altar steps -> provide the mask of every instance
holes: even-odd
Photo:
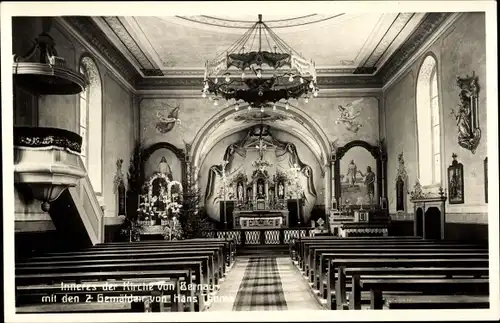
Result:
[[[237,255],[240,256],[277,256],[275,257],[288,256],[289,254],[289,245],[248,245],[246,246],[237,246]]]

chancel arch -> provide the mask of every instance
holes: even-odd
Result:
[[[209,216],[216,220],[223,222],[220,201],[229,201],[233,204],[246,204],[242,208],[258,208],[255,204],[262,200],[266,212],[272,209],[273,203],[283,203],[281,210],[288,212],[288,204],[296,201],[298,188],[300,204],[300,220],[293,216],[287,221],[294,224],[308,222],[313,208],[317,204],[324,204],[320,192],[324,191],[325,181],[322,172],[322,164],[316,157],[308,145],[292,134],[266,124],[257,124],[248,126],[223,138],[213,145],[201,164],[199,168],[199,185],[204,194],[204,206]],[[229,162],[224,167],[224,175],[222,171],[222,160]],[[238,186],[242,186],[245,190],[239,193]],[[264,167],[260,166],[259,162],[265,162]],[[244,178],[240,185],[238,180]],[[298,171],[293,173],[293,167]]]
[[[199,166],[202,158],[202,154],[214,141],[212,136],[218,128],[222,126],[222,129],[228,129],[225,131],[231,131],[223,125],[231,118],[245,113],[249,105],[241,106],[236,111],[234,104],[223,109],[214,115],[198,132],[192,144],[189,155],[195,168]],[[318,146],[318,157],[325,166],[328,162],[328,157],[330,154],[330,146],[328,138],[316,121],[312,118],[302,109],[291,104],[289,104],[286,110],[283,105],[277,104],[277,110],[272,113],[285,114],[294,120],[296,124],[300,124],[300,134],[315,141]],[[265,112],[271,110],[271,107],[266,107]],[[261,120],[255,120],[256,125]],[[277,112],[279,108],[281,112]],[[285,113],[281,111],[285,110]]]

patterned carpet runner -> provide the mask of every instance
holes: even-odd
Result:
[[[280,277],[277,263],[275,257],[252,257],[249,260],[233,306],[233,311],[260,311],[287,310],[287,306]]]

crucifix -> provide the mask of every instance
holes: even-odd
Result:
[[[262,161],[263,157],[263,152],[266,150],[267,146],[264,142],[262,138],[262,134],[264,127],[263,129],[262,120],[261,118],[261,125],[259,137],[259,142],[256,146],[256,147],[259,151],[259,156]]]
[[[263,152],[266,150],[267,146],[268,145],[264,144],[262,137],[260,137],[259,142],[260,143],[256,145],[256,147],[259,151],[259,155],[260,159],[263,159]]]

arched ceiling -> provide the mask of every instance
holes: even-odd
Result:
[[[364,74],[372,74],[384,64],[387,60],[419,25],[426,13],[374,13],[342,13],[318,14],[314,13],[295,16],[264,14],[262,19],[282,39],[306,58],[314,61],[320,75],[325,71],[336,74],[351,74],[357,70]],[[224,16],[165,16],[93,17],[94,21],[112,42],[143,76],[148,76],[149,71],[156,71],[157,75],[179,75],[195,71],[202,71],[205,61],[225,52],[227,48],[242,36],[248,28],[257,21],[257,16],[236,14]]]

